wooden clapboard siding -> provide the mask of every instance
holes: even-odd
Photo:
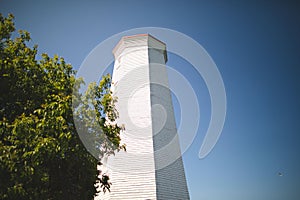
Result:
[[[156,200],[188,200],[189,197],[180,150],[173,108],[170,90],[169,91],[167,73],[165,66],[167,60],[166,45],[148,34],[142,34],[138,35],[123,37],[113,50],[115,61],[112,80],[114,84],[112,88],[113,94],[118,97],[118,101],[116,105],[120,117],[117,122],[120,124],[125,124],[126,130],[121,133],[122,143],[126,144],[127,152],[119,152],[114,156],[108,157],[103,168],[110,176],[112,184],[110,193],[100,194],[99,199],[126,200],[143,200],[147,199]],[[162,115],[161,110],[155,108],[159,103],[164,109],[165,115]],[[176,162],[168,163],[168,159],[172,159]],[[166,123],[162,126],[161,124],[164,119]]]

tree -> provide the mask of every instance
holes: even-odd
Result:
[[[103,190],[109,190],[109,178],[105,175],[99,177],[99,172],[97,168],[98,160],[88,152],[79,137],[78,128],[82,129],[91,141],[92,149],[99,152],[99,157],[105,154],[111,154],[126,147],[120,144],[120,132],[123,128],[115,123],[118,116],[114,106],[115,99],[110,92],[111,79],[109,75],[103,77],[99,85],[91,84],[85,94],[79,94],[80,86],[84,83],[82,79],[75,79],[75,72],[70,64],[66,63],[63,58],[56,55],[52,58],[43,53],[41,60],[37,60],[37,46],[30,47],[28,43],[31,39],[29,33],[21,30],[16,38],[12,38],[12,33],[16,30],[13,22],[14,16],[10,15],[6,18],[0,15],[0,83],[1,87],[0,104],[0,199],[92,199],[98,189],[94,185],[97,181]],[[95,143],[96,139],[100,141],[110,141],[105,143]],[[76,120],[81,126],[75,127]],[[101,132],[96,127],[101,127]],[[72,99],[74,107],[72,111]]]

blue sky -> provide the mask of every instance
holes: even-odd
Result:
[[[284,199],[295,200],[300,198],[300,144],[300,36],[300,4],[295,1],[280,2],[276,1],[265,1],[260,3],[252,1],[230,1],[226,3],[221,1],[132,1],[44,1],[0,0],[0,12],[4,14],[11,13],[15,15],[17,28],[28,30],[31,34],[34,43],[39,45],[39,53],[46,52],[51,55],[57,54],[63,57],[77,69],[91,50],[102,41],[114,34],[133,28],[153,26],[172,29],[183,33],[191,37],[204,47],[216,63],[224,81],[227,98],[227,117],[221,137],[212,152],[202,160],[197,157],[210,117],[210,101],[206,87],[200,75],[184,60],[170,53],[168,64],[183,74],[190,82],[197,95],[201,109],[201,118],[199,131],[193,143],[183,156],[191,200],[225,200],[242,199],[247,200]],[[280,171],[284,176],[277,176]]]

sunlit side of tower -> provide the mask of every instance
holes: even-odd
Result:
[[[118,124],[124,124],[126,129],[121,134],[122,143],[126,143],[126,152],[121,151],[103,160],[104,164],[104,172],[108,173],[112,182],[111,191],[104,194],[100,194],[99,199],[128,200],[140,199],[167,200],[188,200],[189,196],[186,181],[177,132],[171,95],[168,85],[167,71],[165,65],[167,58],[166,45],[149,34],[139,34],[141,35],[127,36],[123,37],[114,49],[113,52],[115,59],[112,82],[113,81],[112,89],[114,94],[118,99],[116,106],[119,113]]]

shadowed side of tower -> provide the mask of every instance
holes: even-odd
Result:
[[[127,36],[122,38],[113,51],[115,57],[115,61],[112,80],[113,82],[112,90],[114,95],[119,99],[116,105],[119,115],[118,124],[125,124],[126,130],[121,133],[121,142],[126,144],[127,152],[118,152],[115,156],[111,156],[106,159],[104,163],[104,170],[109,174],[112,184],[110,193],[101,194],[99,199],[118,199],[127,200],[139,199],[143,200],[147,199],[160,200],[185,200],[189,199],[188,190],[181,155],[174,114],[171,96],[170,92],[165,64],[167,60],[166,45],[160,41],[148,34],[139,34],[141,35]]]
[[[171,94],[169,87],[167,71],[165,64],[167,60],[165,45],[164,48],[154,48],[150,45],[148,53],[149,54],[150,72],[150,91],[151,103],[152,131],[153,137],[154,159],[156,171],[155,170],[156,188],[156,197],[160,200],[170,199],[175,200],[182,199],[186,200],[189,199],[189,195],[184,170],[181,154],[175,119]],[[151,42],[158,42],[154,40]]]

